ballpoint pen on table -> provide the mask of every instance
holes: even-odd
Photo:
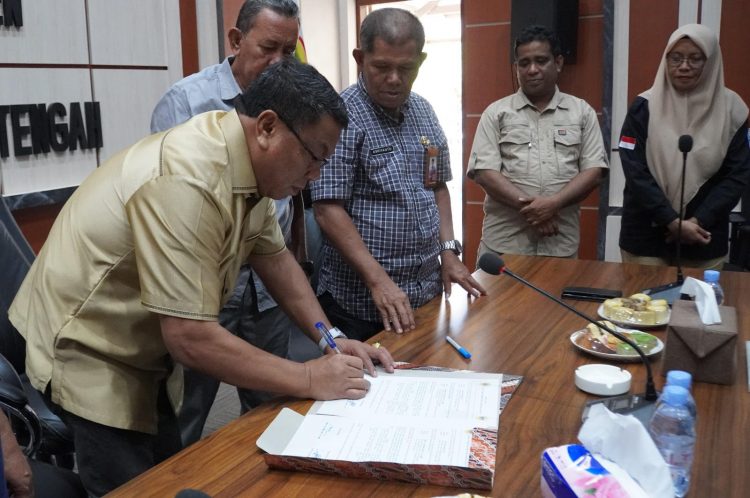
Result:
[[[460,344],[450,337],[446,336],[446,341],[458,351],[460,355],[466,359],[470,359],[472,355],[463,347]]]
[[[330,348],[338,354],[342,354],[335,342],[330,332],[326,326],[321,322],[317,322],[315,325],[316,329],[320,332],[323,338],[325,338],[326,342]]]

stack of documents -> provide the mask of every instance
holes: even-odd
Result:
[[[271,468],[335,473],[344,476],[394,480],[486,489],[491,489],[494,474],[499,412],[521,381],[521,377],[463,371],[447,371],[440,369],[406,369],[368,379],[372,385],[366,397],[360,400],[340,400],[315,403],[305,417],[285,407],[257,441],[258,446],[269,454],[264,457]]]

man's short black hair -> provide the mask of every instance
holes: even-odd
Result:
[[[256,117],[266,110],[273,110],[286,125],[296,130],[319,121],[324,115],[329,115],[342,127],[346,127],[348,119],[345,103],[326,78],[319,73],[313,66],[302,63],[291,57],[286,57],[281,61],[271,65],[262,72],[234,103],[238,111],[251,117]]]
[[[299,19],[299,9],[296,3],[292,0],[246,0],[240,9],[235,26],[238,29],[244,34],[254,27],[255,20],[260,12],[266,8],[284,17]]]
[[[424,29],[418,18],[408,11],[395,8],[386,8],[373,11],[363,20],[360,30],[360,48],[366,53],[373,53],[375,40],[379,38],[390,45],[397,45],[414,41],[417,46],[417,52],[421,54],[425,41]]]
[[[554,57],[562,55],[562,51],[560,41],[553,31],[546,27],[541,25],[531,25],[524,28],[514,41],[514,54],[517,59],[518,53],[518,47],[535,41],[540,42],[547,42]]]

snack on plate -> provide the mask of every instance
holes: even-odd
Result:
[[[637,354],[631,346],[617,338],[605,330],[593,323],[589,323],[586,330],[588,338],[591,342],[590,349],[601,352],[613,354],[630,355]],[[622,329],[618,329],[615,325],[608,321],[601,321],[603,325],[616,330],[624,334],[639,346],[644,353],[648,354],[658,346],[657,338],[650,334],[633,330],[634,331],[626,331]]]
[[[663,299],[652,300],[650,296],[641,293],[637,293],[627,298],[616,298],[605,300],[603,304],[604,313],[608,318],[622,322],[627,322],[636,324],[653,325],[659,323],[664,323],[668,320],[669,310],[667,301]]]

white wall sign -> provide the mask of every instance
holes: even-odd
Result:
[[[119,0],[35,0],[29,3],[18,0],[0,0],[0,118],[0,185],[2,196],[12,196],[76,186],[92,171],[110,156],[149,134],[150,115],[156,103],[171,84],[182,77],[179,0],[130,0],[126,3]]]

